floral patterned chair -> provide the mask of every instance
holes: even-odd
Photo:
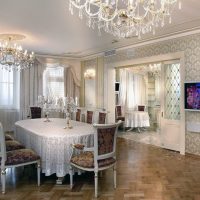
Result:
[[[81,121],[81,109],[77,109],[76,116],[76,121]]]
[[[25,146],[18,142],[19,141],[13,140],[7,140],[9,141],[5,141],[6,145],[6,151],[11,151],[21,149],[25,149]]]
[[[114,124],[95,124],[93,125],[96,130],[94,134],[94,147],[87,148],[82,144],[74,144],[72,145],[73,149],[75,149],[79,150],[79,154],[72,154],[72,156],[70,162],[70,186],[72,189],[73,185],[73,168],[77,168],[86,171],[93,171],[95,174],[95,197],[99,196],[98,195],[98,172],[109,168],[113,168],[114,172],[114,188],[116,188],[116,157],[115,153],[116,147],[116,136],[118,128],[118,127],[121,123],[121,121],[118,122]]]
[[[41,114],[42,110],[41,107],[30,107],[31,115],[31,119],[40,118],[41,118]]]
[[[87,112],[86,123],[92,124],[93,122],[93,117],[94,111],[89,111],[88,109]]]
[[[105,124],[106,122],[106,120],[107,112],[99,112],[99,118],[98,123],[101,124]]]
[[[41,184],[40,183],[40,158],[33,150],[29,149],[22,149],[10,151],[6,152],[6,148],[5,135],[3,131],[3,128],[1,122],[0,124],[0,155],[1,173],[1,181],[2,193],[5,194],[6,178],[6,170],[7,168],[11,168],[28,165],[33,164],[37,164],[38,186]]]
[[[138,105],[138,111],[145,111],[145,106],[143,105]]]
[[[7,141],[14,140],[14,138],[10,135],[9,134],[5,134],[5,140]]]
[[[124,126],[125,120],[125,118],[122,114],[122,106],[120,105],[118,105],[115,107],[116,121],[120,120],[124,123],[122,123],[123,130],[125,130],[125,124]]]

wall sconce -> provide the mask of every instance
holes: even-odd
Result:
[[[93,79],[95,76],[95,70],[93,69],[87,69],[84,74],[84,78],[87,79]]]

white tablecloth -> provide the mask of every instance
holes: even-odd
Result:
[[[148,112],[142,111],[130,111],[125,113],[125,126],[128,127],[149,127],[150,125],[149,120],[149,116]]]
[[[44,118],[40,119],[34,119],[22,120],[15,123],[16,127],[16,139],[22,143],[28,148],[32,149],[41,156],[42,164],[41,162],[42,168],[42,172],[47,176],[52,175],[50,174],[56,173],[57,177],[62,177],[69,173],[69,162],[72,152],[72,148],[71,150],[70,144],[76,143],[80,143],[84,144],[88,146],[93,146],[93,141],[94,129],[92,125],[80,122],[71,121],[72,129],[63,129],[66,124],[66,120],[57,118],[50,119],[52,122],[44,122]]]

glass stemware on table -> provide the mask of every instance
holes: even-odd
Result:
[[[49,115],[49,113],[54,111],[59,112],[64,112],[66,116],[66,126],[63,128],[68,129],[69,129],[73,128],[71,124],[70,125],[70,121],[72,113],[76,112],[77,110],[78,104],[78,100],[76,96],[75,100],[73,97],[59,97],[61,98],[55,97],[45,97],[40,95],[39,97],[38,95],[38,106],[42,108],[45,113],[45,116],[46,118],[44,122],[50,122]]]

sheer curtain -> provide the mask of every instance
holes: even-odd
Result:
[[[30,69],[22,70],[20,76],[20,119],[26,119],[27,117],[30,113],[30,106],[33,106],[37,104],[37,101],[38,95],[42,95],[43,91],[43,71],[45,70],[46,66],[42,64],[37,60],[36,60],[34,64]]]
[[[19,80],[20,76],[19,72],[13,71],[10,72],[1,68],[0,69],[0,89],[1,93],[0,98],[0,121],[3,125],[5,131],[10,131],[14,130],[14,124],[19,118]]]
[[[145,82],[144,75],[140,74],[136,74],[133,72],[129,70],[125,69],[121,69],[120,72],[120,81],[119,100],[120,104],[124,107],[125,110],[136,110],[138,105],[145,105],[147,101],[146,85]]]
[[[43,79],[43,95],[46,96],[63,97],[64,97],[64,68],[59,66],[58,64],[50,64],[52,65],[47,65],[47,67],[45,71],[44,70]]]

